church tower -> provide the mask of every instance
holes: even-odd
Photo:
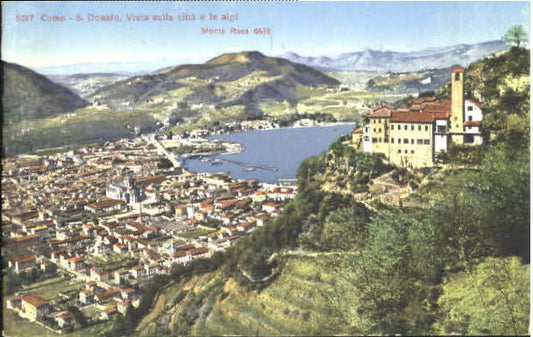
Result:
[[[464,131],[464,72],[461,68],[457,68],[452,71],[451,76],[451,107],[450,128],[449,130],[452,135],[452,141],[456,143],[463,143],[463,138],[462,134]]]

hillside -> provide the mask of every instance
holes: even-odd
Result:
[[[508,47],[502,40],[495,40],[471,45],[465,44],[408,52],[385,51],[368,49],[363,51],[342,54],[335,56],[322,56],[312,57],[302,56],[292,52],[282,55],[286,58],[294,62],[302,63],[322,70],[331,71],[361,71],[384,72],[417,72],[423,70],[445,68],[453,64],[459,64],[464,67],[483,58],[508,49]]]
[[[151,74],[132,78],[109,85],[96,91],[91,97],[97,97],[110,106],[124,105],[145,107],[156,100],[160,108],[181,105],[196,105],[221,107],[244,106],[246,113],[257,113],[258,103],[271,101],[280,102],[297,98],[299,87],[313,87],[321,85],[337,85],[337,81],[307,66],[279,58],[268,57],[258,52],[244,52],[221,55],[203,64],[191,65],[183,65],[167,68]]]
[[[39,118],[45,118],[72,111],[76,109],[87,105],[88,103],[66,88],[27,68],[19,65],[2,61],[2,65],[4,77],[3,82],[3,102],[4,120],[9,123],[24,120]]]
[[[130,73],[74,73],[76,74],[64,75],[47,75],[48,78],[57,83],[68,88],[82,97],[87,97],[95,91],[105,86],[132,76]]]
[[[209,261],[199,261],[188,267],[174,267],[166,285],[151,293],[157,304],[135,329],[128,323],[140,318],[133,313],[117,319],[112,335],[129,333],[142,336],[170,334],[217,335],[223,334],[296,335],[335,334],[364,335],[400,334],[429,335],[471,334],[478,335],[527,335],[529,323],[529,280],[530,264],[529,100],[522,97],[529,87],[529,50],[513,49],[505,54],[485,60],[467,69],[468,80],[479,86],[481,101],[496,105],[486,107],[486,127],[491,134],[490,141],[484,146],[451,149],[443,167],[408,171],[386,165],[379,156],[357,152],[341,140],[333,144],[328,152],[303,162],[298,172],[298,194],[277,218]],[[479,68],[487,72],[475,72]]]
[[[426,91],[431,91],[440,88],[444,83],[449,81],[449,75],[452,69],[456,68],[457,64],[443,69],[433,69],[424,71],[397,73],[389,73],[377,76],[367,81],[366,85],[366,89],[370,91],[385,93],[418,93]]]

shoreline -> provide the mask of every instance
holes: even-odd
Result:
[[[108,139],[101,138],[88,140],[85,142],[80,142],[54,147],[35,149],[34,151],[4,156],[6,158],[24,156],[37,156],[44,155],[41,153],[51,151],[60,153],[62,149],[68,149],[72,147],[79,147],[79,148],[104,142],[115,142],[127,139],[134,139],[138,137],[115,137]],[[264,129],[258,129],[242,130],[235,132],[231,132],[209,135],[204,139],[211,140],[208,138],[233,134],[246,133],[251,132],[264,131],[286,129],[301,129],[325,127],[332,127],[341,125],[354,124],[355,129],[355,122],[333,122],[331,123],[325,123],[321,125],[297,126],[292,126],[276,127]],[[220,154],[221,155],[236,154],[245,151],[246,147],[238,143],[234,142],[232,143],[237,144],[240,146],[239,150],[220,153],[206,154],[209,156]]]

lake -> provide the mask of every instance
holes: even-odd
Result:
[[[220,139],[226,141],[239,143],[246,148],[241,152],[234,154],[227,154],[210,156],[214,163],[200,159],[188,159],[183,166],[188,170],[197,173],[204,172],[224,172],[236,179],[256,179],[262,182],[277,183],[279,179],[292,179],[296,178],[298,167],[303,160],[314,155],[318,155],[329,148],[330,144],[340,136],[351,132],[354,128],[354,124],[338,124],[333,126],[296,128],[285,128],[228,134],[210,137],[213,139]]]

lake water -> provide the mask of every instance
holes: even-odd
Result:
[[[331,143],[341,135],[349,133],[354,129],[354,124],[339,124],[334,126],[297,128],[285,128],[228,134],[211,137],[215,139],[239,143],[245,147],[244,151],[235,154],[217,155],[210,157],[221,159],[216,164],[198,159],[188,159],[185,163],[185,168],[192,172],[224,172],[236,179],[256,179],[262,182],[276,183],[278,179],[295,179],[300,162],[309,157],[319,154],[328,149]]]

